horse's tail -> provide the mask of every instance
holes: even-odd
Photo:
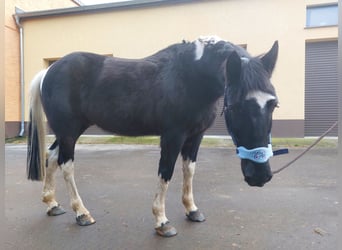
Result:
[[[31,88],[30,92],[31,96],[30,103],[30,119],[28,129],[28,140],[27,163],[27,178],[32,180],[36,180],[40,181],[44,179],[45,173],[46,164],[45,145],[45,117],[42,105],[41,98],[41,92],[40,90],[41,82],[47,70],[43,70],[36,75],[33,79],[31,83]]]

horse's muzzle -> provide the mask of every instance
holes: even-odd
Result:
[[[251,186],[263,187],[265,183],[269,182],[272,178],[272,173],[268,161],[264,163],[256,163],[249,160],[242,159],[241,162],[241,166],[245,181]]]

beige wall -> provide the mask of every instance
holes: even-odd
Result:
[[[278,63],[273,76],[273,81],[278,93],[281,108],[276,110],[274,118],[278,120],[287,119],[304,120],[304,112],[305,42],[309,40],[337,38],[337,27],[309,29],[305,29],[306,11],[306,5],[318,2],[293,0],[285,1],[265,0],[261,1],[241,0],[232,0],[228,1],[218,0],[210,0],[193,3],[105,12],[101,13],[58,17],[51,17],[44,19],[28,20],[24,22],[25,38],[25,78],[27,89],[30,81],[36,72],[45,67],[44,58],[58,58],[72,51],[90,51],[103,54],[112,54],[120,57],[137,58],[146,56],[172,43],[179,42],[183,39],[192,40],[200,35],[215,34],[227,40],[237,44],[247,44],[248,51],[254,55],[266,52],[271,46],[275,39],[279,41],[280,49]]]
[[[69,0],[6,0],[5,3],[5,70],[5,121],[20,121],[20,81],[19,66],[20,62],[19,47],[19,33],[12,15],[15,14],[15,6],[26,11],[44,10],[49,9],[71,7],[76,5],[73,1]]]

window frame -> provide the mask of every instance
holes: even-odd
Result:
[[[305,28],[315,28],[330,27],[334,27],[338,26],[338,3],[329,3],[325,4],[311,5],[306,6],[306,13]],[[336,19],[337,17],[336,23],[321,24],[317,24],[311,20],[310,20],[311,13],[309,13],[310,10],[319,9],[329,8],[330,7],[335,7],[336,9]],[[310,22],[311,21],[311,24]]]

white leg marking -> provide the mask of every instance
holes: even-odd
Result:
[[[66,184],[69,192],[71,205],[72,209],[76,212],[76,217],[83,215],[89,215],[89,211],[87,210],[83,204],[82,200],[78,193],[76,185],[74,178],[74,164],[72,160],[70,160],[66,163],[61,165],[61,166]]]
[[[276,97],[268,93],[267,93],[260,91],[253,91],[247,94],[249,95],[246,96],[246,100],[255,99],[258,104],[259,105],[261,109],[263,109],[268,101],[276,99]]]
[[[160,175],[160,179],[157,186],[157,190],[153,204],[152,211],[155,217],[156,221],[155,228],[161,227],[164,224],[168,222],[168,220],[165,213],[165,204],[166,194],[168,187],[169,182],[165,182]]]
[[[54,207],[58,206],[58,202],[55,199],[55,173],[58,167],[57,161],[58,157],[58,147],[53,150],[50,150],[47,157],[48,161],[48,166],[46,170],[46,174],[44,180],[42,198],[43,202],[45,202],[48,206],[47,210],[49,211],[50,210]]]
[[[193,162],[188,159],[183,161],[183,189],[182,200],[186,210],[186,214],[188,215],[191,211],[197,211],[198,209],[194,202],[193,191],[192,185],[193,181],[193,178],[195,171],[196,162]]]

